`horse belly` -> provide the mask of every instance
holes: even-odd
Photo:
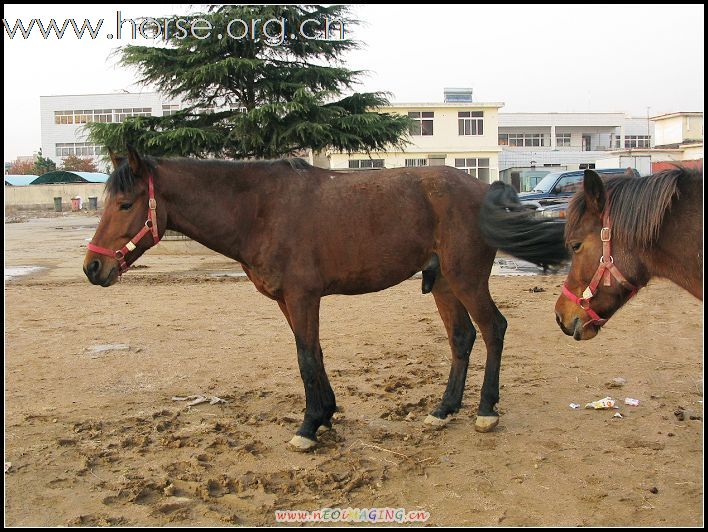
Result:
[[[409,245],[385,246],[380,246],[375,242],[351,256],[346,250],[340,249],[338,258],[332,261],[332,267],[328,268],[326,277],[328,280],[325,292],[329,294],[361,294],[378,291],[394,286],[409,278],[421,269],[424,263],[430,258],[431,251],[417,241],[401,243]]]

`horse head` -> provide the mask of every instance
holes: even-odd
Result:
[[[156,193],[153,181],[156,165],[152,159],[139,156],[137,151],[129,147],[127,157],[118,157],[110,152],[114,170],[106,184],[106,199],[103,212],[97,229],[88,247],[83,266],[83,270],[91,283],[106,287],[115,283],[123,272],[149,248],[158,242],[166,226],[167,213],[164,208],[158,213]]]
[[[642,278],[642,267],[636,253],[613,246],[610,212],[607,189],[599,175],[594,170],[586,170],[582,190],[575,194],[569,205],[565,235],[566,244],[572,252],[570,270],[563,287],[563,291],[555,306],[556,321],[564,333],[578,340],[586,340],[595,337],[604,323],[635,294],[638,288],[628,280]]]

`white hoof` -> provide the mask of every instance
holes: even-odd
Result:
[[[294,450],[300,452],[306,452],[312,449],[317,446],[317,442],[304,437],[299,435],[295,435],[289,442],[289,446]]]
[[[498,425],[499,421],[499,416],[481,416],[477,415],[475,422],[475,431],[485,433],[494,429]]]
[[[317,433],[317,434],[321,434],[329,431],[333,429],[332,428],[325,425],[322,425],[318,428]]]
[[[451,420],[451,416],[448,416],[444,419],[439,418],[430,414],[428,414],[423,423],[435,427],[443,427],[447,425]]]

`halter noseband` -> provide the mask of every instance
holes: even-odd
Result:
[[[614,264],[614,260],[611,254],[611,233],[609,216],[606,212],[603,218],[603,227],[600,234],[603,245],[603,253],[600,259],[598,268],[590,283],[583,292],[582,297],[579,297],[572,293],[567,286],[567,282],[563,282],[562,292],[565,296],[578,305],[589,315],[591,319],[583,324],[583,328],[593,323],[601,327],[609,320],[600,317],[594,310],[590,308],[590,301],[597,293],[598,285],[602,279],[604,286],[611,286],[611,277],[614,277],[622,286],[631,291],[625,303],[631,299],[638,292],[639,288],[629,283]]]
[[[119,275],[121,275],[130,268],[125,258],[128,253],[136,249],[138,243],[148,232],[152,232],[154,242],[153,245],[156,245],[160,239],[157,226],[156,207],[156,202],[154,194],[153,177],[151,172],[148,177],[148,190],[149,194],[148,207],[148,217],[145,222],[144,226],[133,238],[120,249],[115,251],[94,245],[91,241],[87,246],[91,251],[116,259],[119,263],[120,267]]]

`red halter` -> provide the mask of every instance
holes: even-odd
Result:
[[[128,253],[137,248],[136,244],[151,230],[155,246],[160,240],[158,232],[156,212],[156,202],[154,194],[153,177],[149,173],[148,180],[148,189],[149,195],[148,208],[148,217],[143,228],[127,243],[120,249],[115,251],[97,246],[90,242],[87,247],[91,251],[114,258],[120,263],[120,276],[130,268],[125,258]]]
[[[638,288],[628,282],[615,265],[614,260],[611,254],[611,233],[609,219],[609,215],[605,214],[603,218],[603,227],[601,230],[601,239],[603,243],[603,254],[600,259],[600,264],[588,287],[583,292],[582,297],[578,297],[568,289],[566,282],[563,282],[562,293],[576,304],[578,304],[592,319],[583,324],[583,328],[591,324],[595,324],[601,327],[609,320],[602,318],[594,311],[590,307],[590,299],[596,295],[598,286],[602,278],[604,286],[611,286],[611,277],[613,277],[623,286],[631,291],[627,301],[636,295]]]

